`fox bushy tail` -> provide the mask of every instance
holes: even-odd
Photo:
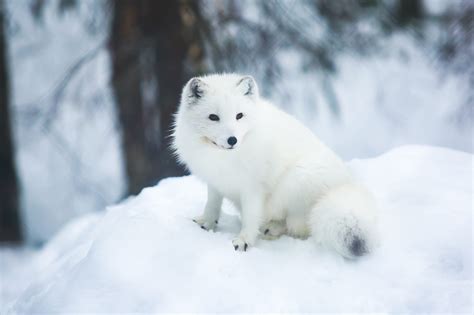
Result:
[[[312,234],[315,240],[325,246],[334,249],[343,256],[347,258],[356,258],[372,251],[378,242],[377,223],[377,213],[374,200],[370,193],[362,186],[355,184],[346,184],[329,190],[313,208],[311,215],[311,224]]]

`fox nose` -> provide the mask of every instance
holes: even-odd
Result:
[[[237,142],[237,141],[236,137],[232,137],[234,136],[230,137],[227,139],[228,144],[232,146],[236,144]]]

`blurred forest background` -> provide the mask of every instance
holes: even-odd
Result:
[[[264,95],[305,123],[325,142],[346,159],[372,157],[398,145],[414,143],[442,146],[472,152],[472,134],[474,94],[474,0],[167,0],[0,0],[0,240],[42,244],[72,218],[87,212],[98,211],[166,177],[184,175],[184,170],[177,166],[168,149],[170,124],[184,83],[193,76],[210,72],[239,72],[254,75]]]

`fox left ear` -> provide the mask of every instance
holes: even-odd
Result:
[[[195,100],[199,99],[203,97],[204,91],[206,84],[199,78],[195,77],[190,80],[187,85],[189,86],[189,96],[190,98],[194,98]]]
[[[258,87],[256,83],[256,82],[252,76],[244,76],[238,81],[237,86],[242,93],[244,95],[248,96],[252,98],[258,98],[259,94]]]

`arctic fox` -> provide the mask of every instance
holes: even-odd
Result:
[[[215,74],[192,79],[184,86],[173,132],[173,146],[180,162],[186,165],[191,172],[206,182],[208,190],[207,202],[203,214],[193,220],[204,229],[210,230],[215,228],[219,218],[223,198],[229,199],[241,212],[241,232],[232,242],[236,251],[247,251],[259,238],[273,239],[285,234],[300,238],[312,236],[315,241],[338,252],[346,258],[355,258],[371,251],[377,242],[376,231],[377,211],[370,193],[363,187],[355,182],[342,160],[332,151],[317,139],[312,132],[295,119],[259,96],[258,86],[252,77],[233,74]]]

